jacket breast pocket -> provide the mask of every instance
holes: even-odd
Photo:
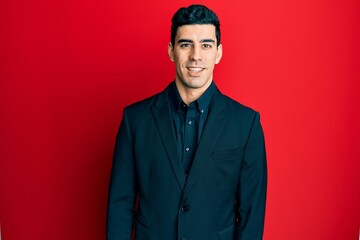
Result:
[[[239,148],[229,150],[221,151],[215,151],[213,154],[214,159],[217,161],[230,161],[238,159],[238,160],[242,158],[243,150],[243,148],[241,147]]]
[[[238,225],[234,224],[219,232],[219,240],[231,240],[235,239],[236,230],[236,226]]]

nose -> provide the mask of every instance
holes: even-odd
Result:
[[[201,60],[201,51],[200,47],[195,45],[196,46],[193,46],[192,50],[189,57],[190,57],[190,60],[195,61]]]

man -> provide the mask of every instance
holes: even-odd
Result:
[[[110,183],[107,226],[107,240],[130,240],[134,229],[135,239],[162,240],[213,240],[217,239],[240,240],[253,240],[262,239],[264,219],[267,175],[264,139],[258,113],[221,94],[213,81],[214,65],[220,62],[222,55],[219,20],[211,10],[201,5],[193,5],[186,8],[180,8],[172,18],[171,39],[168,48],[169,59],[175,63],[176,71],[175,80],[161,93],[125,108],[116,143]]]

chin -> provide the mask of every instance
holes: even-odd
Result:
[[[180,79],[179,79],[181,84],[185,87],[191,89],[197,89],[202,88],[208,84],[210,82],[202,77],[193,77],[187,76],[186,78]]]
[[[204,87],[206,85],[206,81],[205,83],[203,82],[199,82],[201,83],[191,83],[186,85],[190,88],[196,89]]]

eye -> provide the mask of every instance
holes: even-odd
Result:
[[[203,44],[202,46],[205,48],[211,48],[213,46],[210,44]]]
[[[183,43],[179,46],[182,48],[188,48],[192,45],[189,43]]]

